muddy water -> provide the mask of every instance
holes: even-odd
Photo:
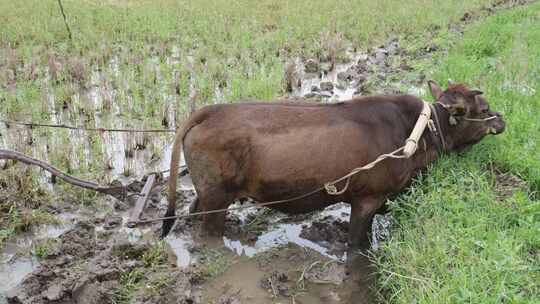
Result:
[[[224,301],[234,299],[244,303],[264,304],[269,303],[348,303],[351,299],[352,289],[350,285],[343,282],[345,280],[344,265],[335,264],[318,255],[298,257],[295,255],[303,255],[299,248],[286,247],[282,249],[285,255],[273,254],[271,263],[262,259],[251,259],[244,257],[237,258],[234,263],[229,269],[214,280],[204,286],[203,302]],[[323,264],[327,270],[324,274],[329,280],[316,282],[314,274],[322,269]]]
[[[5,298],[5,293],[9,290],[17,286],[23,280],[25,276],[29,274],[40,265],[36,258],[31,256],[19,257],[15,257],[14,254],[3,253],[0,262],[0,303],[7,303],[7,300]]]
[[[34,252],[36,245],[43,241],[56,238],[68,231],[73,227],[73,223],[76,219],[76,215],[69,213],[63,213],[57,218],[62,222],[58,224],[44,225],[32,228],[32,231],[18,235],[17,237],[7,242],[0,252],[0,303],[7,303],[5,299],[5,293],[19,284],[29,274],[37,268],[40,264]]]
[[[357,96],[377,94],[410,94],[421,97],[425,94],[424,81],[425,75],[414,71],[408,64],[411,57],[400,45],[398,39],[391,39],[382,45],[363,51],[352,49],[347,49],[344,54],[345,62],[333,62],[319,61],[312,59],[305,60],[297,59],[289,63],[294,68],[290,75],[291,88],[293,96],[317,99],[326,102],[332,102],[348,100]]]
[[[269,215],[263,210],[254,208],[241,212],[231,211],[228,216],[231,220],[227,222],[229,233],[219,241],[211,242],[213,248],[223,248],[231,265],[221,274],[202,285],[202,303],[372,303],[368,300],[373,297],[371,287],[372,282],[368,282],[370,262],[365,256],[355,257],[348,261],[354,265],[352,273],[347,273],[346,232],[342,225],[347,225],[351,207],[346,204],[338,204],[300,218],[292,218],[280,213],[273,213]],[[198,254],[191,249],[202,241],[192,239],[193,234],[186,234],[184,230],[180,233],[174,231],[165,239],[169,248],[169,260],[181,268],[198,263]],[[250,223],[266,215],[263,231],[256,236],[250,235]],[[237,227],[229,227],[234,224],[240,225],[240,233],[231,234],[230,230]],[[378,222],[378,233],[389,226]],[[373,238],[380,242],[376,234]],[[327,234],[331,230],[335,234]]]
[[[351,267],[342,262],[320,254],[316,251],[290,243],[256,255],[252,258],[245,256],[233,256],[231,266],[224,272],[203,285],[203,303],[216,303],[254,303],[259,304],[276,303],[371,303],[373,298],[371,287],[373,283],[369,280],[373,269],[369,260],[362,256],[355,257]]]
[[[350,208],[345,204],[338,204],[323,211],[296,218],[291,218],[279,213],[269,213],[265,210],[253,208],[243,212],[230,212],[227,223],[227,236],[216,243],[206,243],[196,237],[196,231],[193,226],[179,227],[165,239],[169,263],[183,270],[200,263],[200,251],[192,249],[211,244],[212,248],[222,248],[224,255],[230,265],[223,273],[204,282],[201,287],[200,303],[204,303],[237,299],[244,303],[274,303],[278,301],[301,303],[349,303],[352,295],[362,291],[362,283],[347,274],[344,262],[346,258],[345,247],[341,246],[346,233],[338,223],[346,222]],[[43,271],[38,268],[42,264],[33,254],[34,245],[48,239],[61,239],[76,226],[76,222],[88,219],[82,215],[66,213],[64,222],[60,225],[44,225],[25,235],[21,235],[9,242],[3,250],[0,266],[1,289],[0,295],[4,295],[8,290],[15,288],[36,271],[37,279]],[[127,220],[127,211],[108,216],[119,218],[119,225],[111,226],[106,218],[91,227],[96,239],[104,246],[109,238],[121,239],[135,246],[140,243],[154,243],[158,241],[157,236],[154,232],[156,227],[144,226],[133,229],[125,227]],[[243,237],[251,228],[250,224],[260,217],[265,217],[262,231],[257,232],[257,236]],[[337,231],[336,238],[328,238],[326,230],[317,230],[327,226],[328,231]],[[70,268],[64,269],[62,265],[58,273],[69,272]],[[308,234],[304,233],[313,226],[318,227]],[[189,187],[188,179],[184,179],[184,187]],[[51,260],[47,259],[43,262],[50,267]],[[5,300],[0,297],[0,303]],[[48,286],[49,290],[55,286]]]
[[[199,251],[193,249],[205,244],[213,248],[222,248],[230,265],[224,272],[202,284],[202,303],[368,303],[372,292],[369,272],[370,262],[366,257],[353,257],[348,261],[354,265],[352,273],[347,273],[347,254],[346,250],[347,228],[351,207],[343,202],[329,207],[321,211],[297,217],[293,217],[277,212],[270,212],[266,209],[253,207],[247,209],[230,211],[226,225],[226,235],[220,240],[207,241],[198,239],[195,230],[177,227],[165,238],[169,262],[180,268],[187,268],[200,262]],[[373,250],[379,246],[381,240],[388,236],[391,220],[387,217],[379,216],[373,225]],[[180,183],[184,191],[192,190],[189,175],[183,177]],[[187,212],[186,205],[183,212]]]
[[[330,217],[336,220],[347,220],[350,213],[350,207],[344,204],[340,204],[331,207],[314,216],[300,222],[294,223],[281,223],[280,220],[287,219],[286,215],[277,215],[282,218],[274,219],[275,222],[272,228],[258,236],[256,242],[249,242],[245,239],[239,238],[234,239],[226,237],[222,238],[225,246],[240,256],[244,255],[248,257],[252,257],[270,249],[289,244],[294,244],[302,248],[313,250],[330,259],[338,261],[343,261],[347,258],[345,253],[338,254],[330,253],[330,249],[320,245],[319,244],[301,236],[303,230],[311,226],[311,223],[320,219]]]

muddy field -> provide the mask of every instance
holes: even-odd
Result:
[[[52,202],[47,207],[62,223],[36,226],[29,231],[8,241],[2,252],[1,269],[3,301],[11,303],[46,303],[69,302],[88,303],[125,302],[146,303],[261,303],[280,302],[307,303],[340,303],[359,298],[375,297],[375,293],[367,293],[371,281],[369,259],[362,256],[351,261],[358,265],[353,273],[348,273],[345,266],[349,207],[345,204],[338,204],[318,213],[292,217],[265,209],[252,208],[230,214],[227,221],[227,230],[224,239],[210,241],[197,239],[197,218],[178,221],[172,233],[163,242],[158,239],[160,224],[146,225],[132,229],[125,226],[134,199],[124,202],[101,197],[93,208]],[[407,64],[408,55],[394,38],[380,47],[364,51],[348,50],[350,61],[332,66],[330,62],[298,59],[289,63],[291,96],[308,98],[321,102],[334,102],[365,94],[405,92],[405,88],[418,96],[424,76],[415,74]],[[68,131],[70,148],[64,155],[68,167],[74,170],[85,168],[92,162],[105,162],[107,170],[100,174],[103,181],[131,184],[130,189],[136,192],[142,188],[142,181],[147,172],[167,170],[170,159],[170,136],[115,133],[96,134],[83,131]],[[1,124],[3,147],[16,147],[42,160],[58,157],[57,152],[42,148],[59,144],[57,139],[17,125]],[[95,126],[108,125],[119,128],[126,126],[125,121],[111,116],[103,116],[99,110],[107,96],[119,94],[119,89],[113,90],[96,79],[84,97],[92,100]],[[144,215],[150,217],[162,213],[165,208],[165,197],[158,185]],[[73,113],[78,107],[68,107],[55,113],[52,104],[50,110],[54,112],[51,123],[76,125],[78,121]],[[374,224],[373,248],[377,248],[380,238],[389,234],[390,217],[379,216]],[[182,209],[185,213],[195,195],[188,175],[181,180]],[[40,181],[54,191],[50,174],[42,171]],[[174,108],[162,114],[174,120]],[[95,70],[92,79],[104,78]],[[108,66],[115,72],[114,58]],[[100,139],[96,150],[96,138]],[[113,109],[121,106],[112,104]]]
[[[370,303],[381,297],[375,283],[374,267],[367,256],[347,257],[347,235],[350,207],[343,202],[318,212],[297,216],[288,216],[268,209],[252,208],[228,213],[224,238],[203,241],[197,237],[199,221],[196,217],[179,220],[165,239],[159,240],[160,222],[128,228],[126,224],[136,196],[123,202],[110,197],[90,197],[91,204],[80,202],[80,198],[47,201],[42,208],[55,219],[53,223],[30,225],[28,231],[17,233],[6,241],[0,252],[0,303],[206,303],[227,304],[252,303]],[[61,165],[68,172],[106,184],[129,184],[133,193],[140,191],[148,174],[169,169],[172,135],[168,133],[156,134],[101,133],[72,130],[53,131],[0,122],[0,147],[21,151],[39,159]],[[306,98],[316,102],[338,102],[356,96],[383,93],[425,96],[425,82],[429,69],[417,69],[418,63],[430,62],[434,54],[442,55],[447,51],[435,42],[416,48],[407,47],[407,42],[393,37],[380,45],[365,49],[344,46],[344,59],[336,61],[311,58],[296,58],[287,61],[284,73],[287,98]],[[163,58],[150,54],[146,68],[151,71],[157,88],[152,92],[165,101],[153,107],[151,124],[130,113],[140,111],[132,96],[132,75],[125,75],[118,65],[127,51],[119,47],[104,65],[92,67],[85,77],[86,83],[61,97],[53,88],[53,67],[61,62],[51,61],[45,69],[42,82],[46,97],[43,109],[52,124],[121,128],[140,127],[174,128],[180,113],[189,112],[192,103],[178,109],[177,97],[171,91],[171,81],[177,74],[163,75],[163,66],[173,68],[180,61],[179,49],[171,47]],[[498,202],[510,198],[518,191],[528,192],[529,186],[522,178],[495,168],[494,188]],[[389,238],[395,223],[391,215],[377,215],[373,225],[372,249],[375,253],[382,242]],[[165,171],[151,196],[143,217],[150,218],[163,214],[166,207],[166,194],[162,186],[167,177]],[[188,174],[180,179],[178,210],[185,213],[196,196]],[[39,184],[49,192],[65,192],[49,173],[35,170]],[[526,3],[522,1],[502,1],[486,9],[488,14]],[[449,27],[455,33],[462,33],[464,26],[478,17],[472,12],[464,15],[460,22]],[[226,102],[227,87],[216,86],[211,103]],[[0,160],[0,169],[18,173],[22,165]],[[516,87],[525,97],[537,94],[533,87],[523,84]],[[24,112],[1,119],[27,120]],[[190,84],[188,96],[195,98],[197,90]]]
[[[142,226],[132,229],[125,227],[127,213],[119,208],[110,213],[102,214],[93,210],[74,210],[65,206],[50,206],[62,220],[61,224],[39,226],[9,241],[3,250],[1,269],[3,302],[14,303],[113,303],[121,302],[144,303],[268,303],[272,302],[319,303],[340,303],[349,299],[368,296],[365,274],[369,273],[369,261],[362,256],[356,259],[355,273],[348,273],[345,265],[347,224],[350,208],[344,204],[338,204],[318,213],[292,218],[269,210],[251,208],[241,212],[232,212],[227,219],[226,233],[223,239],[199,241],[196,231],[199,221],[191,218],[179,221],[170,235],[162,241],[158,239],[160,224]],[[183,211],[195,195],[189,188],[189,175],[183,179]],[[152,214],[165,205],[162,195],[155,195],[146,214]],[[112,199],[101,204],[113,204]]]

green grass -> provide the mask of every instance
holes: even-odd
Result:
[[[123,273],[120,278],[120,284],[119,288],[115,292],[111,303],[117,304],[130,303],[132,300],[135,292],[140,288],[141,288],[144,281],[146,275],[143,268],[136,268],[128,272]]]
[[[162,273],[168,270],[166,266],[166,258],[165,245],[164,241],[158,241],[148,248],[140,256],[140,252],[134,252],[135,256],[126,256],[127,259],[138,259],[142,263],[129,271],[122,273],[119,282],[119,286],[115,291],[112,302],[116,304],[125,303],[131,303],[136,293],[142,289],[146,289],[153,294],[159,293],[159,289],[175,281],[169,276],[161,276]]]
[[[540,185],[540,3],[534,4],[495,15],[467,30],[446,56],[440,58],[441,64],[436,69],[434,77],[442,83],[449,78],[471,84],[484,91],[493,109],[502,111],[508,126],[505,134],[487,139],[462,156],[454,155],[445,157],[413,185],[408,193],[392,203],[392,210],[398,224],[391,239],[376,256],[380,271],[380,285],[385,301],[392,303],[538,303],[540,298],[540,204],[538,193]],[[496,168],[520,176],[530,185],[528,191],[517,191],[510,197],[498,199],[496,193],[495,173],[489,168]],[[535,91],[522,91],[525,84]]]
[[[204,247],[201,251],[200,255],[199,260],[200,271],[202,278],[207,279],[216,277],[225,272],[232,264],[232,260],[224,250],[223,248],[216,249]]]
[[[40,186],[36,176],[26,169],[20,169],[12,168],[3,171],[0,175],[0,250],[6,241],[14,235],[21,232],[28,231],[32,225],[36,225],[48,223],[59,223],[56,218],[41,208],[50,197]]]

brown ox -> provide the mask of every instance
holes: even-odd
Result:
[[[236,199],[249,197],[260,202],[292,198],[311,191],[350,172],[353,168],[365,165],[384,153],[388,153],[402,146],[412,130],[423,107],[423,101],[413,95],[360,97],[344,102],[332,104],[317,104],[300,102],[242,103],[207,106],[194,113],[177,134],[172,154],[168,217],[175,214],[177,176],[182,145],[186,161],[198,196],[196,211],[204,211],[226,208]],[[350,248],[367,248],[373,215],[384,205],[385,198],[404,189],[419,170],[436,160],[440,151],[448,152],[461,150],[480,141],[485,135],[502,133],[506,126],[500,114],[492,111],[480,91],[470,90],[465,85],[451,85],[443,92],[435,82],[429,82],[430,90],[437,102],[433,107],[440,124],[440,135],[425,129],[417,151],[410,159],[387,159],[372,168],[354,176],[346,192],[336,196],[321,191],[303,199],[270,207],[288,213],[301,213],[323,208],[338,202],[349,202],[351,206],[349,237]],[[203,232],[215,235],[223,234],[225,212],[203,215]],[[174,220],[165,220],[162,233],[167,234]]]

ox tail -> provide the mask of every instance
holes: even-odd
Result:
[[[193,127],[202,122],[206,115],[200,115],[202,114],[206,114],[205,111],[199,111],[192,116],[182,127],[177,130],[171,156],[170,173],[168,184],[169,188],[168,199],[168,205],[165,217],[170,217],[175,216],[177,194],[176,190],[181,156],[182,151],[183,141],[186,135]],[[175,221],[175,218],[163,220],[162,226],[161,237],[165,237],[170,231]]]

